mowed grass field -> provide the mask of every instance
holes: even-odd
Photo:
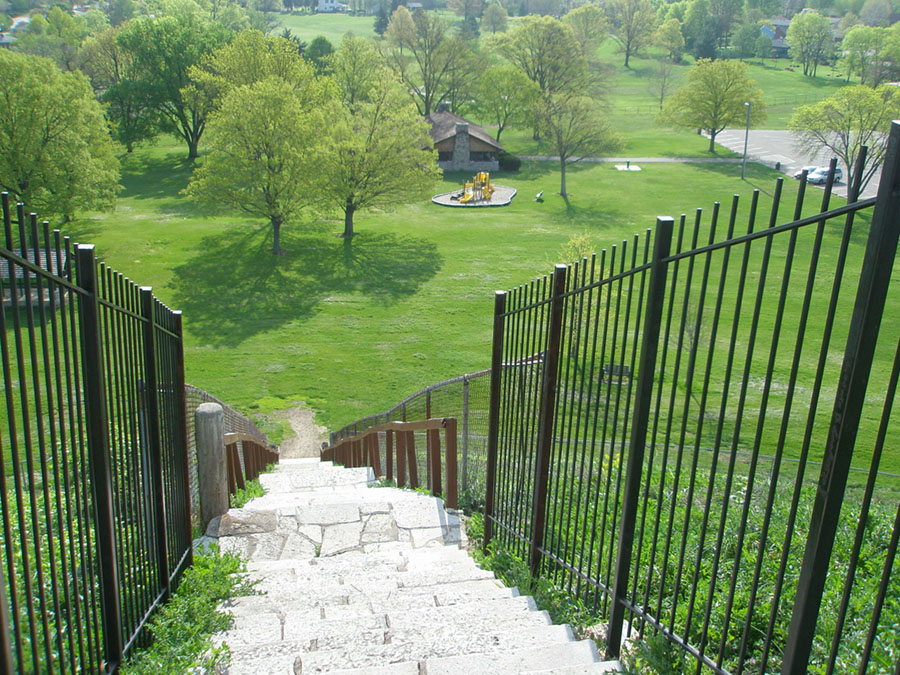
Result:
[[[179,195],[191,176],[183,148],[171,141],[137,151],[124,159],[123,190],[115,211],[86,217],[66,229],[77,241],[96,243],[100,258],[139,283],[151,285],[164,303],[184,311],[187,380],[251,414],[264,415],[303,399],[317,411],[319,422],[331,428],[384,409],[428,384],[489,366],[493,290],[512,288],[551,271],[554,262],[569,262],[563,252],[573,235],[587,235],[597,251],[647,231],[661,213],[675,216],[701,207],[710,210],[717,199],[727,204],[733,194],[762,190],[760,207],[765,213],[777,174],[761,166],[749,165],[747,182],[739,181],[740,164],[647,164],[642,172],[618,172],[610,164],[580,164],[569,167],[569,200],[558,197],[558,166],[551,162],[526,162],[519,173],[495,175],[495,181],[520,190],[510,207],[460,211],[423,202],[384,212],[363,212],[357,216],[357,237],[348,243],[339,238],[341,219],[308,217],[283,227],[284,256],[273,257],[267,224],[237,215],[205,213]],[[787,179],[781,220],[788,219],[797,182]],[[448,175],[435,192],[452,191],[467,175]],[[884,324],[898,326],[900,309],[893,303]],[[860,258],[865,234],[854,238],[852,254]],[[828,256],[836,255],[837,235],[828,235]],[[822,316],[815,316],[811,332],[820,329]],[[816,193],[808,201],[810,210],[819,202]],[[890,460],[891,470],[900,470],[900,461]],[[532,198],[544,190],[543,204]],[[830,287],[829,278],[816,281]]]

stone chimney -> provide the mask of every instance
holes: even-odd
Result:
[[[439,102],[437,105],[436,112],[449,112],[450,104],[447,102]]]
[[[457,123],[453,159],[453,170],[462,170],[469,162],[470,154],[469,123]]]

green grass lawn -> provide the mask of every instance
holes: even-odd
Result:
[[[510,288],[549,272],[572,235],[586,234],[599,250],[652,227],[658,214],[679,214],[760,187],[764,204],[778,174],[755,164],[748,167],[748,182],[739,181],[739,165],[647,164],[641,173],[618,172],[608,164],[573,165],[569,170],[569,199],[558,197],[558,166],[549,162],[524,163],[521,173],[495,175],[495,180],[521,191],[510,207],[463,212],[424,202],[390,212],[362,212],[355,223],[359,236],[349,243],[336,236],[343,228],[339,218],[290,223],[282,231],[287,255],[272,258],[269,229],[261,222],[234,215],[207,215],[179,195],[190,175],[182,146],[162,143],[124,158],[124,188],[115,212],[82,219],[69,228],[76,240],[97,243],[98,256],[129,277],[150,285],[164,302],[185,312],[187,380],[248,412],[266,413],[304,399],[318,411],[318,420],[331,428],[384,409],[427,384],[489,366],[493,290]],[[435,192],[453,190],[467,175],[448,175]],[[787,205],[798,183],[788,180],[785,184]],[[543,189],[544,203],[535,202],[532,196]]]
[[[350,32],[359,37],[375,37],[374,28],[375,16],[352,16],[345,14],[309,14],[292,13],[279,15],[281,26],[290,29],[294,35],[307,42],[318,36],[326,37],[336,49],[346,32]]]

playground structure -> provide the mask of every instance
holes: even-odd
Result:
[[[490,200],[494,192],[494,188],[490,181],[490,173],[483,171],[475,174],[471,182],[468,181],[464,182],[463,189],[456,197],[460,203],[467,203],[480,200]]]
[[[514,188],[493,184],[490,179],[490,174],[486,171],[480,171],[474,175],[471,181],[465,181],[461,190],[436,195],[431,199],[434,203],[445,206],[468,207],[478,207],[505,206],[509,204],[517,192]]]

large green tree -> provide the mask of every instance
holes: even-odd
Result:
[[[336,106],[306,104],[291,84],[275,75],[251,84],[234,87],[223,95],[216,110],[210,114],[207,140],[208,152],[194,173],[185,193],[192,198],[215,207],[227,206],[256,217],[267,219],[272,229],[274,255],[283,253],[280,243],[281,226],[297,217],[303,208],[314,205],[319,198],[322,178],[319,168],[323,134],[337,113]]]
[[[709,152],[714,152],[716,135],[728,126],[743,126],[746,121],[747,110],[745,103],[751,103],[750,125],[754,126],[765,119],[765,113],[762,92],[748,73],[747,64],[737,61],[700,59],[688,73],[688,83],[674,92],[665,104],[659,116],[661,122],[677,127],[705,130],[710,135]]]
[[[592,3],[588,3],[569,12],[563,17],[562,21],[571,28],[573,37],[581,49],[583,56],[590,61],[596,58],[599,45],[606,39],[609,33],[609,27],[604,13],[598,6]]]
[[[827,60],[834,52],[833,32],[828,18],[812,10],[807,9],[794,16],[789,26],[786,36],[786,40],[789,46],[791,57],[802,65],[804,75],[815,76],[818,65]]]
[[[452,98],[466,99],[457,92],[476,70],[476,63],[467,44],[454,36],[451,25],[436,13],[418,10],[412,15],[401,5],[391,17],[386,33],[388,47],[385,52],[386,61],[411,92],[421,114],[428,115],[434,110],[439,102]]]
[[[619,148],[621,142],[604,121],[605,116],[594,98],[568,92],[559,92],[542,98],[535,106],[535,112],[541,132],[550,142],[559,159],[561,176],[560,195],[564,198],[568,196],[566,182],[566,170],[568,165],[588,157],[607,154]]]
[[[485,69],[479,79],[476,94],[476,108],[482,119],[496,126],[496,140],[500,142],[502,132],[510,125],[525,124],[531,120],[534,104],[540,95],[540,90],[520,69],[508,64],[504,64]]]
[[[625,54],[624,67],[629,68],[630,57],[637,54],[651,43],[657,23],[657,13],[650,0],[609,0],[606,5],[611,33],[620,48],[620,52]]]
[[[325,146],[319,154],[316,165],[319,178],[316,188],[317,197],[344,212],[343,238],[354,237],[354,217],[357,212],[368,207],[388,208],[428,198],[441,176],[436,154],[431,148],[428,123],[422,120],[415,106],[391,78],[375,74],[365,97],[357,97],[352,105],[345,105],[341,116],[331,122]]]
[[[788,127],[795,133],[798,145],[807,152],[818,153],[824,146],[832,150],[847,170],[848,182],[862,145],[868,146],[867,159],[863,170],[862,187],[866,185],[883,161],[891,120],[896,116],[900,101],[896,86],[884,85],[875,90],[862,84],[840,88],[834,95],[817,103],[798,107],[792,116]]]
[[[218,22],[206,20],[197,13],[187,11],[179,14],[156,17],[144,16],[127,23],[118,37],[118,43],[131,55],[137,76],[133,80],[146,97],[146,104],[160,115],[163,130],[173,132],[187,144],[189,160],[198,157],[198,145],[205,129],[207,116],[210,109],[208,99],[188,89],[190,68],[232,37],[232,33]]]
[[[87,78],[80,73],[64,73],[48,58],[19,54],[0,49],[0,187],[44,216],[57,215],[70,219],[78,209],[111,207],[118,187],[119,166],[114,145],[101,107],[95,99]]]

